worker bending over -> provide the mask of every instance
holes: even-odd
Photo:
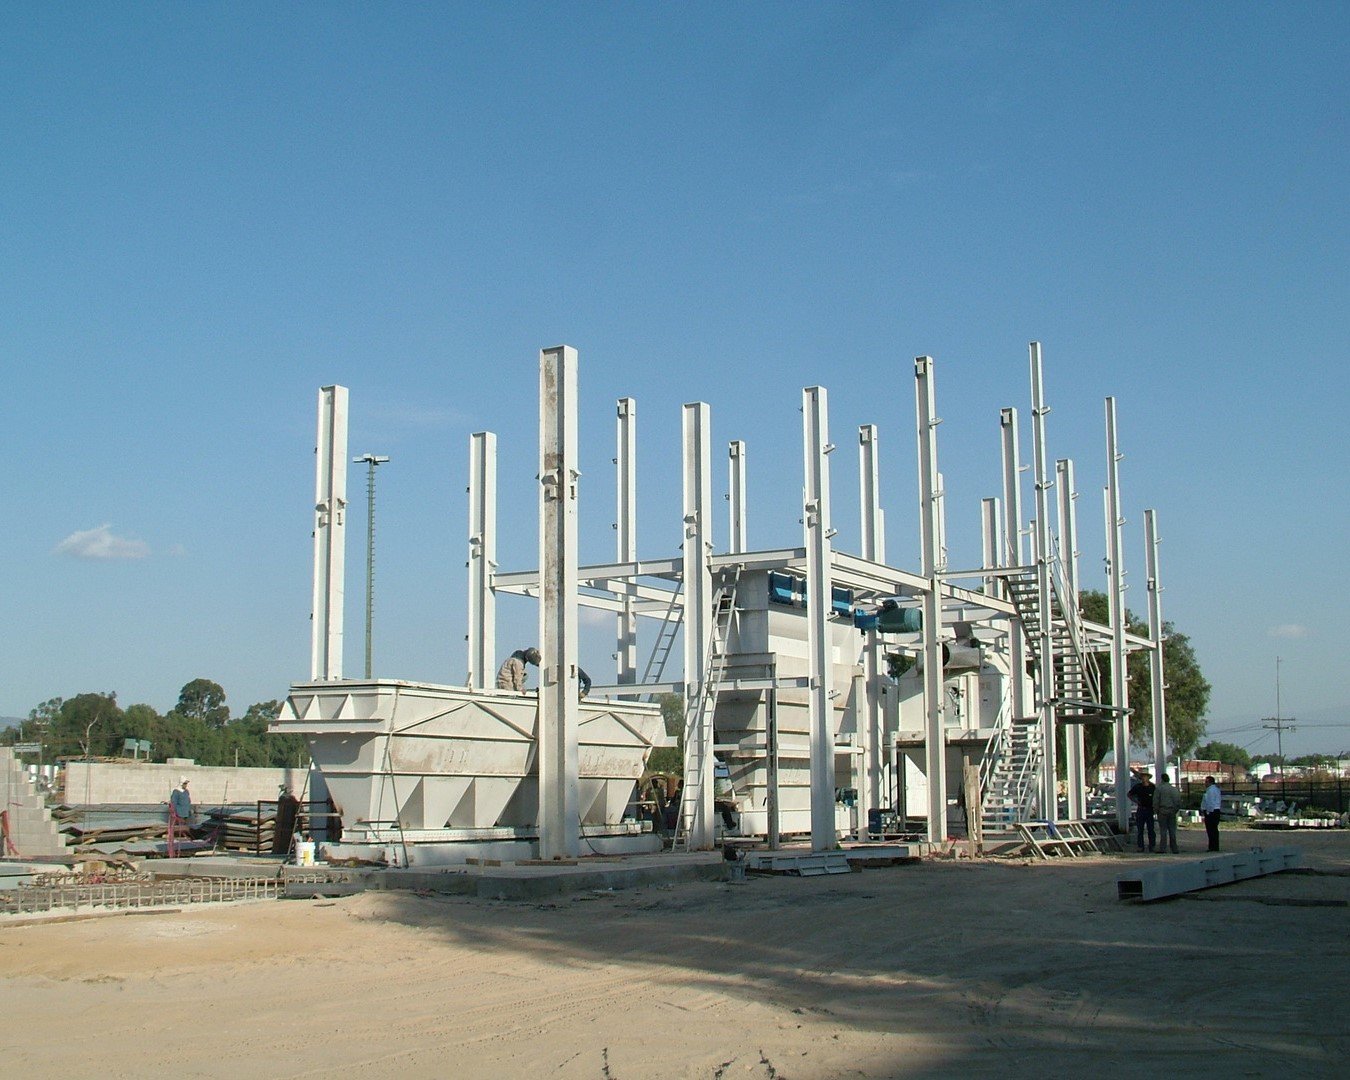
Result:
[[[537,648],[531,647],[513,652],[499,668],[496,683],[497,689],[517,691],[526,690],[527,673],[525,665],[530,664],[538,667],[542,656]]]

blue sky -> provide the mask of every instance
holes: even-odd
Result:
[[[1159,512],[1165,616],[1190,635],[1213,686],[1211,732],[1261,751],[1274,742],[1244,728],[1275,711],[1275,657],[1282,657],[1282,713],[1302,720],[1287,752],[1350,750],[1347,618],[1335,563],[1347,553],[1348,312],[1346,6],[1337,4],[76,5],[7,4],[0,12],[0,421],[4,442],[0,714],[22,715],[43,698],[101,689],[166,710],[192,677],[220,681],[237,712],[307,676],[314,406],[318,386],[351,387],[351,453],[381,453],[376,673],[432,681],[463,680],[466,443],[476,429],[499,433],[504,568],[534,563],[538,349],[573,344],[582,362],[583,560],[612,556],[614,399],[638,399],[639,543],[644,557],[674,555],[679,536],[680,404],[710,402],[715,446],[748,441],[751,546],[800,544],[801,388],[829,388],[837,544],[857,551],[856,425],[879,424],[890,561],[915,569],[918,549],[912,357],[935,356],[952,563],[979,561],[979,498],[999,493],[999,407],[1018,406],[1029,458],[1027,341],[1044,343],[1050,457],[1073,457],[1078,470],[1084,583],[1102,585],[1103,398],[1118,398],[1131,609],[1145,612],[1143,508]],[[348,672],[362,665],[363,514],[349,531]],[[505,602],[500,650],[533,640],[533,610]],[[593,673],[610,667],[607,632],[597,626],[583,656]],[[364,475],[353,470],[351,497],[364,510]]]

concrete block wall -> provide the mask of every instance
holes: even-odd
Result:
[[[4,799],[4,809],[8,816],[10,839],[19,856],[28,857],[62,855],[66,853],[65,841],[45,804],[44,799],[37,792],[24,766],[17,761],[9,748],[0,748],[0,792]],[[7,848],[2,854],[12,854]]]
[[[227,803],[242,803],[276,799],[280,785],[287,784],[298,797],[321,798],[326,792],[311,779],[306,787],[309,770],[302,768],[269,768],[225,767],[137,762],[72,762],[66,762],[61,800],[68,805],[141,805],[166,803],[172,790],[184,776],[188,779],[194,806],[205,807]]]

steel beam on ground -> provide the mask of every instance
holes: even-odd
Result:
[[[495,433],[484,431],[470,436],[468,570],[468,686],[484,690],[493,688],[495,671],[495,594],[493,588],[493,576],[496,566],[497,507],[497,450]]]
[[[835,762],[832,690],[832,655],[829,617],[832,607],[830,497],[827,392],[822,386],[803,389],[804,499],[804,545],[807,552],[806,607],[810,688],[809,693],[811,842],[814,851],[832,850],[837,841],[835,818]]]
[[[574,348],[562,346],[540,352],[539,562],[541,585],[539,633],[541,651],[538,730],[539,794],[539,842],[541,858],[573,857],[579,853],[580,823],[579,809],[578,698],[577,508],[579,473],[577,453],[577,354]]]
[[[318,394],[313,576],[311,680],[337,680],[342,678],[344,609],[345,535],[347,495],[348,390],[340,384],[321,388]]]
[[[1165,866],[1155,865],[1122,874],[1117,880],[1118,898],[1124,900],[1151,901],[1292,869],[1300,865],[1302,852],[1298,848],[1283,847],[1270,849],[1256,849],[1193,860],[1177,861]]]

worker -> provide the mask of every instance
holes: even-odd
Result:
[[[177,857],[177,846],[179,842],[190,839],[190,825],[193,812],[188,777],[181,777],[179,786],[172,791],[169,799],[168,822],[166,837],[167,856],[171,858]]]
[[[588,695],[592,685],[592,680],[584,670],[579,666],[576,668],[579,687],[579,698],[584,699]]]
[[[290,852],[292,841],[295,835],[301,803],[288,786],[284,784],[280,786],[277,802],[277,812],[274,825],[272,853],[285,855]]]
[[[504,690],[522,691],[526,689],[526,663],[538,667],[542,656],[537,648],[531,647],[513,652],[501,666],[497,675],[497,688]]]

